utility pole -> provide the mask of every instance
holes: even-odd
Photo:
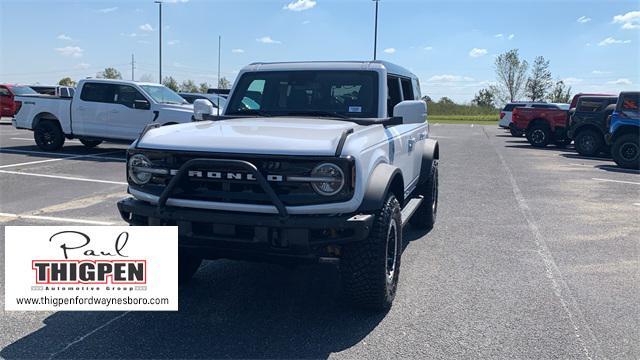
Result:
[[[217,69],[218,75],[218,83],[217,88],[219,89],[221,86],[221,77],[220,79],[221,72],[220,68],[221,64],[221,36],[219,35],[218,54],[218,65]]]
[[[134,73],[135,65],[134,54],[132,54],[131,57],[131,80],[134,81],[135,81]]]
[[[158,83],[162,84],[162,1],[160,0],[153,1],[159,5],[159,24],[158,28],[159,32],[159,79]]]
[[[381,0],[373,0],[375,3],[375,13],[374,42],[374,54],[373,59],[376,60],[377,52],[377,39],[378,19],[378,9],[379,1]]]

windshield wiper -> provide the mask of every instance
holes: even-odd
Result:
[[[320,110],[309,110],[307,111],[291,111],[287,112],[284,116],[295,115],[304,115],[317,116],[330,117],[334,117],[342,119],[349,119],[351,118],[343,114],[336,112]]]
[[[227,114],[230,115],[255,115],[265,117],[269,117],[273,116],[272,114],[261,110],[255,109],[247,109],[245,110],[240,110]]]

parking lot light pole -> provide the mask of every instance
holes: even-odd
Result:
[[[162,84],[162,1],[158,0],[153,1],[159,5],[159,24],[158,28],[159,32],[159,79],[158,83]]]
[[[373,60],[376,60],[377,52],[377,39],[378,19],[378,9],[379,1],[381,0],[373,0],[375,3],[375,16],[374,35],[374,53]]]

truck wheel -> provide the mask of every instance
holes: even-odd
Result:
[[[79,139],[79,140],[85,147],[89,148],[93,148],[101,144],[102,142],[102,140],[95,140],[83,139]]]
[[[537,147],[545,147],[549,143],[551,134],[548,126],[543,124],[535,124],[528,129],[527,130],[526,135],[527,139],[532,146]]]
[[[575,138],[575,146],[576,150],[580,155],[587,156],[595,156],[600,151],[604,144],[603,136],[594,130],[586,129],[578,133]]]
[[[41,120],[34,130],[34,140],[39,148],[46,151],[56,151],[61,149],[65,141],[64,135],[60,126],[57,122],[49,120]]]
[[[521,137],[523,136],[523,132],[516,129],[512,127],[512,128],[509,129],[512,136],[515,137]]]
[[[192,278],[197,271],[202,262],[202,258],[198,257],[188,254],[182,254],[179,250],[178,261],[178,282],[180,285],[188,283]]]
[[[611,149],[612,156],[617,165],[623,168],[632,169],[640,169],[640,151],[639,138],[637,134],[625,134],[616,139]]]
[[[437,161],[434,161],[428,174],[427,180],[417,186],[416,193],[423,196],[423,201],[409,221],[411,225],[417,228],[431,230],[436,220],[438,200],[438,165]]]
[[[340,265],[344,292],[348,299],[356,306],[378,311],[385,311],[390,308],[395,297],[399,275],[402,249],[403,249],[401,216],[400,205],[394,195],[390,194],[385,202],[383,208],[376,213],[376,218],[368,238],[359,242],[347,245],[343,249],[343,254]]]

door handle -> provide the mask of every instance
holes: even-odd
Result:
[[[413,151],[416,141],[413,137],[408,140],[408,152],[409,152]]]

